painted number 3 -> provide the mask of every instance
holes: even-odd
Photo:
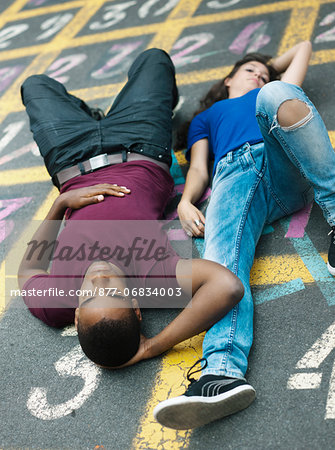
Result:
[[[80,408],[96,389],[99,385],[101,370],[92,362],[86,358],[81,349],[80,345],[77,345],[69,352],[55,363],[55,368],[58,374],[63,378],[74,377],[80,377],[84,381],[84,385],[80,392],[74,397],[66,402],[54,405],[49,404],[47,397],[48,389],[43,387],[35,387],[31,388],[28,398],[27,407],[32,415],[42,420],[52,420],[61,418],[71,413]]]

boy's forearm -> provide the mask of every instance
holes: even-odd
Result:
[[[53,242],[57,237],[61,222],[63,218],[66,208],[62,201],[61,197],[58,197],[51,207],[46,217],[35,232],[30,241],[35,241],[37,245],[44,241],[45,241],[49,244]],[[47,270],[50,261],[49,257],[49,252],[44,252],[36,251],[32,252],[30,247],[28,247],[22,259],[19,269],[19,276],[23,271],[36,269]]]
[[[243,286],[239,280],[231,273],[227,270],[227,282],[220,280],[209,280],[202,285],[195,293],[190,303],[178,316],[157,335],[151,339],[152,351],[154,357],[166,351],[181,342],[207,330],[226,315],[243,297]]]

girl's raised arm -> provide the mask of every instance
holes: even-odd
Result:
[[[274,68],[281,74],[281,81],[301,86],[305,78],[307,71],[312,51],[312,46],[310,41],[304,41],[297,44],[287,51],[282,55],[278,57],[273,59],[271,63]]]

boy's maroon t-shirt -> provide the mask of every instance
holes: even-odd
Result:
[[[60,327],[74,322],[74,309],[78,306],[78,298],[74,291],[80,290],[85,273],[94,260],[101,260],[112,255],[108,260],[119,267],[129,278],[129,287],[155,287],[155,278],[157,279],[156,286],[164,287],[176,286],[176,265],[179,259],[168,240],[166,233],[162,231],[157,220],[161,218],[173,190],[173,180],[170,174],[154,163],[147,161],[137,161],[113,165],[72,179],[65,183],[61,192],[102,183],[116,184],[130,189],[131,193],[122,197],[106,196],[102,202],[90,205],[77,210],[67,210],[65,226],[57,238],[58,243],[53,255],[49,275],[37,275],[30,278],[22,288],[25,293],[24,300],[30,311],[48,325]],[[165,248],[164,259],[151,257],[158,248]],[[131,252],[128,248],[141,248],[142,253]],[[149,257],[136,259],[136,255]],[[38,290],[46,295],[37,295]],[[60,295],[61,290],[65,295]]]

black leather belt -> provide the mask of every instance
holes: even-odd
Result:
[[[124,152],[108,154],[107,153],[101,154],[79,163],[74,166],[64,169],[59,172],[54,176],[54,180],[59,187],[72,178],[92,172],[98,169],[111,165],[140,160],[146,160],[155,163],[169,173],[169,168],[168,164],[156,160],[141,154],[123,151]]]

